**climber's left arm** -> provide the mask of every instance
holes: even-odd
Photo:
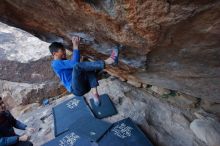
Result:
[[[17,120],[16,119],[16,123],[14,127],[21,130],[26,130],[27,127],[28,126],[23,123]]]
[[[8,111],[7,112],[9,120],[12,124],[12,126],[18,129],[25,130],[27,126],[28,125],[26,125],[23,123],[15,119],[12,114]]]

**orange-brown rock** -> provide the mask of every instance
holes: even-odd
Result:
[[[201,98],[217,102],[220,102],[220,33],[220,4],[219,0],[194,0],[190,1],[180,0],[145,0],[124,0],[120,1],[110,0],[62,0],[39,0],[35,1],[25,0],[2,0],[0,3],[0,21],[19,27],[27,31],[48,42],[57,41],[63,42],[70,47],[70,37],[76,33],[82,37],[88,44],[98,52],[106,54],[117,43],[124,45],[121,51],[121,61],[129,66],[138,68],[134,75],[139,80],[146,84],[150,84],[170,89],[177,90]]]

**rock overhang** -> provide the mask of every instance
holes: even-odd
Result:
[[[220,34],[219,30],[220,26],[220,12],[219,8],[220,4],[217,0],[212,1],[204,0],[199,2],[195,1],[188,2],[182,1],[155,1],[151,0],[145,1],[132,0],[126,1],[86,1],[82,0],[72,1],[36,1],[2,0],[0,7],[0,20],[6,23],[23,29],[48,42],[57,41],[63,42],[67,47],[71,45],[70,37],[74,34],[79,34],[87,41],[90,48],[94,48],[96,52],[107,54],[112,47],[118,43],[123,45],[124,49],[121,51],[122,55],[122,61],[130,67],[135,67],[139,73],[130,72],[142,82],[164,87],[170,89],[178,90],[197,97],[216,102],[220,102],[220,77],[219,72],[220,42],[219,40]],[[94,53],[93,56],[100,56],[99,53]]]

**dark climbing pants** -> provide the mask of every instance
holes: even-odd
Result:
[[[99,85],[98,82],[96,75],[96,72],[100,71],[104,69],[105,65],[104,61],[97,61],[93,62],[82,62],[75,64],[74,68],[73,66],[72,77],[72,91],[74,95],[78,96],[82,96],[87,93],[91,90],[91,88],[97,87]]]
[[[24,141],[26,142],[20,141],[18,142],[14,145],[12,146],[33,146],[33,144],[29,141]]]

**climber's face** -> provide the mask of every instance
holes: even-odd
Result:
[[[61,48],[63,49],[59,49],[56,53],[55,51],[53,55],[57,58],[64,60],[66,59],[66,53],[65,49]]]
[[[1,97],[0,98],[0,112],[7,110],[6,109],[5,105]]]

